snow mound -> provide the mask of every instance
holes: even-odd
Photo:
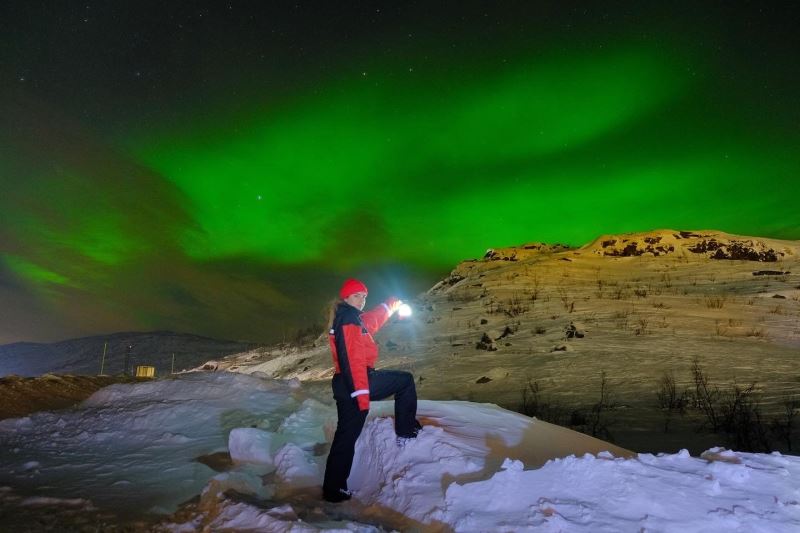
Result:
[[[98,392],[76,409],[0,421],[0,503],[22,510],[63,508],[73,512],[113,511],[120,520],[141,519],[142,513],[178,514],[160,519],[159,528],[174,531],[258,530],[287,532],[412,530],[425,531],[723,531],[800,531],[800,458],[778,454],[751,454],[713,448],[698,459],[685,451],[669,455],[634,454],[599,440],[489,405],[460,402],[419,401],[419,417],[425,426],[417,438],[398,448],[394,433],[391,402],[375,402],[358,444],[349,483],[354,499],[338,506],[319,501],[328,441],[337,414],[330,398],[314,398],[305,387],[233,373],[187,375],[171,380],[111,386]],[[229,454],[234,461],[215,463],[217,472],[198,459]]]
[[[240,462],[249,462],[269,465],[273,465],[273,459],[270,452],[272,440],[272,433],[254,428],[236,428],[231,431],[229,435],[228,446],[230,456],[233,461]]]

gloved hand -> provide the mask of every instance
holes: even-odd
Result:
[[[393,315],[399,308],[402,305],[403,301],[394,297],[390,297],[385,303],[389,309],[390,315]]]

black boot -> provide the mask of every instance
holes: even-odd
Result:
[[[334,503],[338,503],[344,501],[350,500],[353,494],[348,490],[342,489],[338,489],[338,491],[323,491],[323,497],[326,501]]]

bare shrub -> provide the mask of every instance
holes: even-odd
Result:
[[[539,382],[533,381],[533,383],[529,377],[526,384],[522,390],[522,400],[518,410],[521,413],[531,417],[538,416],[541,403]]]
[[[586,423],[587,432],[592,436],[601,438],[613,442],[613,437],[609,429],[612,424],[608,417],[608,412],[616,407],[612,392],[609,385],[605,371],[601,371],[600,390],[600,396],[598,400],[589,410]]]
[[[770,430],[776,438],[786,445],[788,451],[793,452],[792,446],[793,434],[796,424],[796,419],[798,415],[798,410],[800,410],[800,398],[795,396],[785,401],[783,404],[784,411],[779,416],[772,419],[770,426]]]
[[[574,307],[575,303],[574,299],[570,298],[570,297],[566,290],[563,286],[559,286],[557,290],[562,303],[566,311],[570,313],[574,312]]]
[[[603,292],[605,284],[604,280],[598,277],[599,278],[596,280],[597,286],[596,298],[601,299],[603,298]]]
[[[541,292],[541,281],[537,274],[534,274],[529,285],[530,289],[530,298],[534,303],[538,299]]]
[[[704,414],[706,419],[703,426],[708,425],[711,432],[718,432],[722,424],[718,404],[721,394],[717,386],[711,386],[709,378],[705,373],[699,363],[699,359],[696,356],[693,361],[691,370],[695,389],[693,398],[694,406]]]
[[[654,287],[652,283],[648,285],[648,292],[653,295],[660,296],[663,292],[661,287],[655,286]]]
[[[748,386],[744,388],[734,384],[731,390],[727,391],[721,404],[722,428],[728,436],[729,443],[738,450],[753,452],[767,452],[771,450],[768,435],[768,427],[761,411],[760,399],[755,392],[756,386],[754,382]]]
[[[760,328],[754,327],[747,331],[747,336],[752,337],[762,338],[766,336],[764,330]]]
[[[665,372],[659,380],[657,393],[658,405],[664,413],[664,432],[667,433],[674,414],[677,413],[683,416],[689,403],[689,392],[685,389],[679,394],[674,375],[671,371]]]
[[[699,429],[706,427],[715,433],[723,433],[730,446],[741,451],[761,452],[770,450],[769,434],[771,427],[767,424],[760,405],[760,396],[756,392],[755,381],[744,388],[734,383],[728,390],[722,391],[715,385],[711,384],[708,376],[700,366],[698,358],[694,358],[692,366],[692,372],[695,390],[693,399],[694,405],[705,417],[704,423]],[[773,426],[782,424],[773,422]],[[791,428],[792,420],[788,424]]]
[[[624,330],[628,328],[628,321],[630,314],[634,311],[631,309],[622,309],[624,310],[617,311],[611,316],[616,322],[616,328]]]
[[[515,317],[525,313],[530,309],[527,306],[522,304],[522,299],[516,292],[508,301],[508,307],[503,308],[503,312],[510,317]]]
[[[675,377],[673,372],[670,371],[663,374],[659,381],[659,388],[657,394],[659,408],[665,409],[676,410],[680,412],[684,412],[689,402],[689,392],[685,390],[679,394],[677,388]]]
[[[640,317],[636,322],[634,327],[634,331],[636,335],[645,335],[648,333],[648,329],[649,319],[646,317]]]
[[[624,310],[616,311],[612,316],[612,318],[616,319],[623,318],[628,318],[629,316],[633,311],[632,309],[622,309]]]
[[[543,398],[538,382],[528,378],[526,384],[522,390],[522,399],[516,411],[528,416],[537,418],[544,421],[560,425],[567,425],[569,419],[568,410],[564,407],[554,402],[550,399]]]
[[[613,394],[609,385],[605,371],[602,371],[600,382],[600,396],[597,402],[588,408],[578,408],[572,409],[543,396],[539,383],[528,378],[526,383],[521,392],[521,402],[511,408],[517,412],[545,421],[567,427],[613,442],[613,437],[609,429],[614,424],[608,413],[616,407]]]
[[[724,296],[706,296],[705,299],[705,304],[707,308],[714,309],[719,309],[723,308],[726,300]]]
[[[643,288],[636,288],[638,289],[634,289],[634,295],[638,297],[639,298],[646,298],[647,296],[647,290]]]

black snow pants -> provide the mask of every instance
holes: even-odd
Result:
[[[333,395],[337,405],[338,423],[327,460],[323,488],[324,494],[335,494],[341,489],[348,490],[347,481],[352,465],[356,442],[363,428],[368,412],[359,410],[356,399],[351,397],[342,374],[335,374],[332,380]],[[370,400],[382,400],[394,394],[395,406],[395,433],[401,437],[415,437],[418,427],[416,419],[417,399],[413,375],[404,371],[368,369]]]

